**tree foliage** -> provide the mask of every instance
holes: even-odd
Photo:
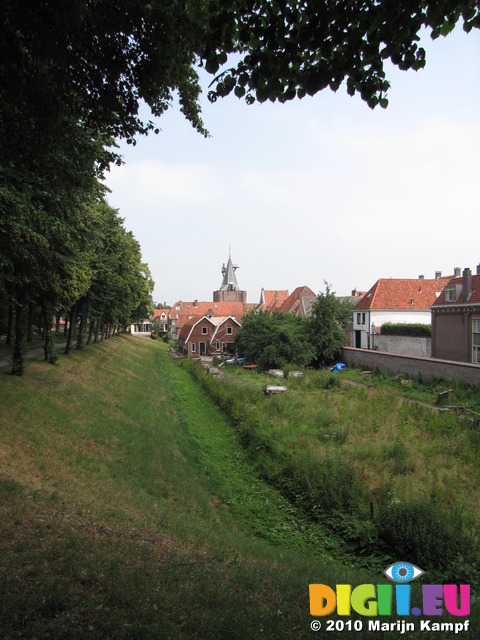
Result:
[[[314,354],[306,330],[306,319],[298,316],[276,312],[271,315],[267,312],[251,312],[244,317],[241,327],[236,334],[235,343],[238,354],[249,362],[256,362],[263,371],[272,368],[282,368],[289,364],[301,367],[307,365],[311,360]]]
[[[209,4],[209,26],[212,31],[204,54],[207,71],[217,74],[210,95],[211,100],[233,93],[249,102],[270,100],[282,102],[314,94],[328,87],[335,92],[345,80],[349,95],[359,93],[372,109],[379,104],[384,108],[389,103],[386,96],[389,86],[384,67],[387,59],[402,70],[418,70],[426,65],[426,51],[418,45],[421,30],[426,29],[434,39],[451,32],[461,18],[466,31],[480,27],[480,10],[477,0],[410,0],[403,2],[392,0],[328,0],[299,2],[295,0],[234,0],[226,4],[221,0],[212,0]],[[228,54],[235,54],[233,65],[227,64]]]
[[[256,362],[262,370],[273,368],[283,368],[288,365],[301,366],[312,364],[319,365],[332,362],[339,357],[347,339],[345,331],[352,321],[352,305],[348,302],[342,302],[330,291],[330,286],[326,283],[326,292],[319,294],[312,307],[312,314],[307,318],[288,313],[252,312],[246,315],[236,335],[235,344],[239,356],[245,357],[248,362]]]
[[[312,313],[309,319],[309,332],[315,352],[315,362],[318,364],[325,362],[331,362],[338,358],[341,354],[342,349],[345,344],[346,338],[341,322],[345,322],[345,306],[336,298],[329,285],[325,283],[326,289],[325,293],[320,293],[313,305],[312,309]]]

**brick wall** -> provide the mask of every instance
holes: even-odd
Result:
[[[457,380],[480,388],[480,366],[468,363],[462,363],[438,359],[408,356],[348,347],[344,347],[342,354],[343,360],[348,366],[356,366],[361,368],[373,370],[378,369],[386,373],[394,375],[401,373],[413,379],[418,379],[420,375],[423,381],[442,380]]]

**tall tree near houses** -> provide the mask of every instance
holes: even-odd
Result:
[[[317,298],[312,307],[312,313],[308,320],[310,340],[315,352],[314,360],[317,365],[321,365],[325,363],[329,363],[338,358],[346,341],[346,335],[342,328],[341,322],[344,317],[342,304],[331,290],[330,285],[325,283],[325,293],[320,293]]]

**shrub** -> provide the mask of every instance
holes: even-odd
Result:
[[[381,334],[385,335],[411,337],[431,337],[431,325],[427,324],[413,323],[414,324],[398,323],[384,323],[381,328]]]

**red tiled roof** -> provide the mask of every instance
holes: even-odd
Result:
[[[183,326],[189,319],[193,317],[197,319],[201,317],[211,315],[215,317],[222,316],[234,316],[237,320],[241,320],[249,309],[249,305],[245,305],[241,302],[215,302],[177,301],[173,307],[169,315],[170,318],[178,318],[178,322],[179,326]]]
[[[165,313],[166,318],[168,319],[170,310],[169,308],[167,309],[154,309],[154,319],[160,318],[163,312],[164,313]]]
[[[215,326],[208,318],[204,316],[194,317],[186,321],[183,325],[179,333],[179,338],[187,339],[194,325],[203,320],[207,321],[215,327]]]
[[[426,279],[422,278],[414,279],[379,279],[357,304],[354,309],[356,311],[373,309],[404,310],[428,310],[435,301],[451,278]]]
[[[433,305],[437,306],[444,304],[450,305],[451,304],[480,304],[480,275],[471,275],[471,294],[466,303],[463,300],[462,291],[456,301],[445,301],[445,288],[443,288],[442,292]],[[459,285],[463,288],[463,277],[462,276],[449,279],[445,286],[450,285]]]
[[[272,312],[274,310],[279,308],[285,301],[288,297],[288,290],[263,290],[263,296],[264,302],[262,302],[257,306],[257,310],[263,310]]]
[[[302,298],[305,299],[313,299],[317,297],[315,293],[307,286],[298,287],[293,291],[279,308],[278,310],[283,313],[293,312],[293,313],[297,314],[299,310]]]

